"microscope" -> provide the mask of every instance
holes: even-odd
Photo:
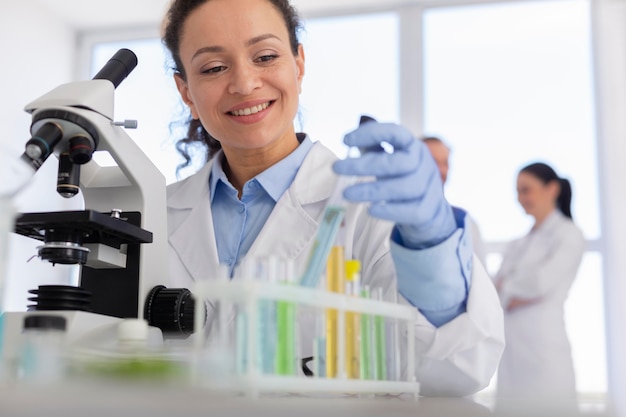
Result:
[[[129,49],[120,49],[91,80],[63,84],[25,106],[25,111],[32,115],[31,138],[27,141],[21,160],[36,172],[51,155],[58,158],[57,192],[68,199],[82,193],[85,210],[18,214],[14,232],[43,242],[36,255],[52,264],[75,264],[80,266],[79,286],[42,285],[29,291],[33,296],[27,312],[5,313],[5,357],[13,353],[12,342],[21,332],[25,316],[40,314],[62,315],[66,318],[68,340],[79,340],[94,332],[113,326],[124,318],[144,318],[159,337],[185,338],[193,332],[194,300],[189,290],[182,288],[167,288],[162,284],[168,282],[168,266],[166,188],[164,176],[126,133],[124,128],[133,127],[133,121],[113,122],[113,100],[115,89],[137,65],[137,56]],[[115,161],[116,166],[100,166],[92,157],[95,151],[107,151]]]

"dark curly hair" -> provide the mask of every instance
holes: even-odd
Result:
[[[169,51],[173,64],[173,71],[181,76],[183,80],[186,80],[185,70],[180,57],[180,40],[183,27],[186,20],[193,11],[203,4],[212,0],[174,0],[171,4],[166,16],[162,42]],[[188,125],[186,137],[177,141],[176,148],[183,157],[185,161],[178,166],[177,172],[191,164],[190,150],[199,145],[205,148],[207,161],[215,155],[221,148],[220,142],[208,133],[199,120],[195,120],[189,115],[184,123]],[[298,13],[288,0],[267,0],[278,10],[283,17],[289,34],[290,46],[294,56],[298,54],[299,41],[298,34],[302,27]]]

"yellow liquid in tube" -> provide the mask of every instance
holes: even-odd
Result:
[[[338,313],[336,309],[327,309],[326,314],[326,378],[334,378],[337,376],[338,350]],[[343,293],[345,286],[345,265],[344,250],[343,246],[333,246],[327,260],[326,276],[327,282],[327,290],[331,292]]]

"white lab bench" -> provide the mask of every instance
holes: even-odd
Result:
[[[469,417],[487,416],[506,417],[538,416],[555,417],[583,416],[612,417],[608,412],[594,412],[578,413],[556,405],[549,406],[536,404],[528,401],[511,402],[505,407],[493,409],[469,398],[453,398],[399,397],[345,396],[341,397],[288,395],[264,396],[255,399],[243,396],[233,396],[219,395],[206,390],[168,386],[99,383],[74,385],[64,384],[53,386],[0,386],[0,417],[117,417],[228,416],[319,417],[350,416],[369,417],[452,417],[456,416]]]

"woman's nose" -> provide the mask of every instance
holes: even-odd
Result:
[[[229,93],[233,94],[248,95],[258,88],[262,85],[259,72],[254,66],[248,63],[241,63],[232,67],[231,80],[229,87]]]

